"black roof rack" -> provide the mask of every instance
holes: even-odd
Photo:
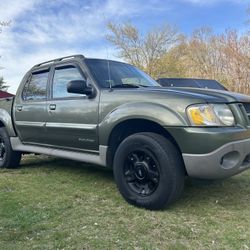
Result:
[[[59,58],[54,59],[52,60],[46,61],[42,63],[36,64],[33,68],[39,67],[45,65],[54,63],[70,59],[75,58],[82,59],[86,58],[84,56],[80,54],[75,54],[77,55],[72,55]]]

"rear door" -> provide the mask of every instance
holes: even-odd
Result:
[[[15,125],[19,136],[22,142],[25,143],[44,144],[45,124],[47,113],[46,107],[49,72],[49,68],[31,73],[27,79],[22,92],[21,95],[15,98],[14,109],[14,113]]]
[[[98,149],[98,109],[99,97],[98,93],[94,98],[89,98],[87,95],[67,93],[67,85],[69,81],[76,80],[88,80],[88,79],[82,69],[76,64],[65,64],[55,67],[54,66],[52,81],[51,79],[50,98],[47,104],[47,112],[46,133],[45,140],[47,144],[62,148],[71,149],[97,151]]]

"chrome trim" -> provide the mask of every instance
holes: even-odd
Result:
[[[96,129],[97,125],[95,124],[88,124],[72,123],[58,123],[50,122],[46,122],[46,127],[51,128],[64,128],[75,129],[79,129],[92,130]]]
[[[106,165],[107,146],[101,145],[99,147],[99,154],[87,153],[59,149],[46,147],[23,144],[22,143],[18,137],[12,137],[10,138],[12,149],[15,151],[28,152],[42,154],[54,156],[69,159],[85,162],[91,163],[103,166],[107,166]]]
[[[40,122],[22,121],[16,121],[15,124],[19,126],[27,126],[40,127],[44,127],[44,126],[48,128],[62,128],[77,129],[92,130],[96,129],[97,125],[95,124],[89,124],[71,123],[64,123],[46,122]]]
[[[37,127],[41,127],[45,126],[45,122],[37,122],[23,121],[15,121],[15,124],[19,126],[30,126]]]

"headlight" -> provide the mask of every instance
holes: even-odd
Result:
[[[225,104],[199,104],[197,105],[193,105],[188,107],[187,110],[187,114],[190,121],[193,126],[232,126],[235,124],[235,120],[233,115],[229,107]]]

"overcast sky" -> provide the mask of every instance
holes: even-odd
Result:
[[[145,32],[155,27],[159,27],[165,23],[176,25],[180,31],[186,34],[190,34],[194,28],[205,26],[211,26],[216,32],[220,32],[227,28],[235,28],[240,30],[244,30],[246,17],[246,8],[250,4],[250,0],[147,0],[73,0],[10,0],[6,1],[0,0],[0,21],[7,21],[11,20],[11,26],[3,29],[0,35],[0,66],[5,67],[0,72],[4,77],[10,87],[8,91],[14,94],[25,72],[35,64],[47,60],[68,55],[81,53],[89,57],[96,57],[117,59],[115,49],[104,39],[107,32],[106,25],[108,21],[113,21],[118,22],[129,21],[136,25],[140,28],[141,32]]]

